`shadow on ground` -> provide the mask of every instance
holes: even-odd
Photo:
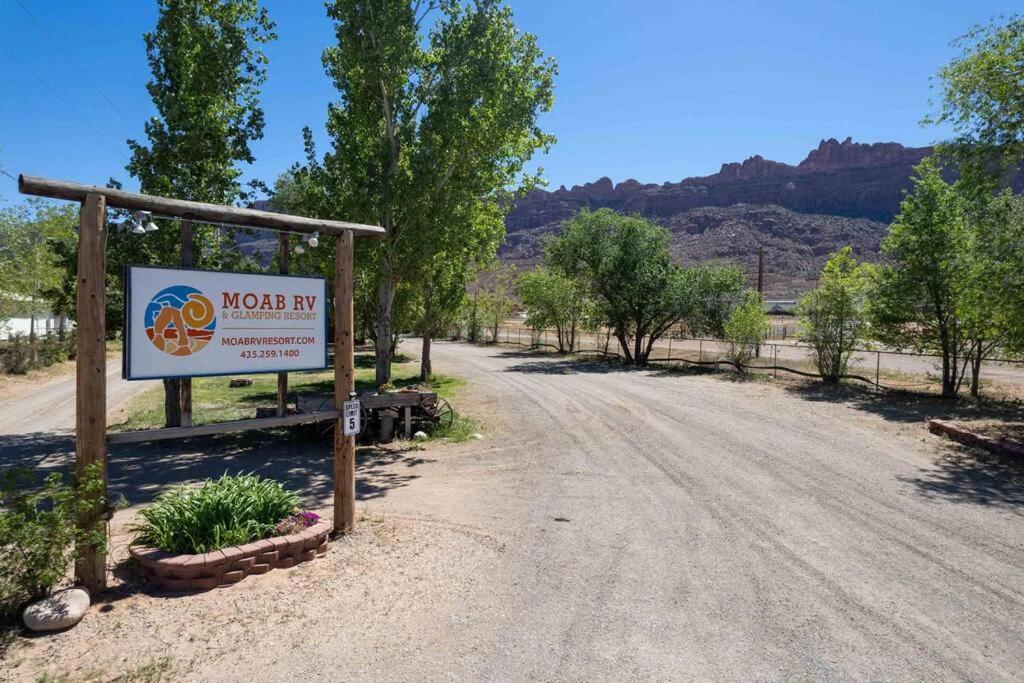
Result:
[[[495,357],[510,359],[523,359],[523,362],[508,366],[502,371],[507,372],[538,374],[563,375],[574,374],[604,374],[612,372],[627,372],[637,370],[632,367],[624,365],[616,361],[607,360],[589,355],[585,356],[577,356],[561,355],[539,351],[527,351],[501,351],[496,353]]]
[[[1015,508],[1024,507],[1024,464],[1007,457],[993,454],[977,449],[969,449],[950,442],[946,444],[948,450],[932,468],[921,468],[919,476],[903,478],[903,480],[916,486],[920,493],[927,497],[937,497],[982,505]]]
[[[889,421],[907,423],[922,423],[929,419],[967,420],[976,419],[993,419],[1016,420],[1024,413],[1024,406],[1020,402],[990,399],[974,400],[963,398],[956,400],[944,399],[936,395],[895,391],[876,393],[873,388],[851,384],[830,385],[814,381],[793,381],[784,386],[787,392],[804,400],[841,403],[855,409],[875,414]]]
[[[300,429],[222,435],[175,441],[115,445],[110,448],[108,459],[109,491],[112,499],[120,499],[130,505],[146,504],[175,484],[197,482],[227,473],[252,472],[281,481],[285,486],[299,492],[305,504],[311,507],[331,504],[333,453],[330,439],[315,438]],[[377,499],[419,477],[414,468],[431,461],[393,445],[361,447],[357,449],[356,495],[359,500]],[[73,467],[73,440],[67,435],[44,433],[0,436],[0,469],[23,467],[31,469],[40,481],[51,472],[70,471]]]

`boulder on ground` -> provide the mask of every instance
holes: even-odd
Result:
[[[413,434],[413,440],[424,440],[428,438],[428,435],[423,431],[418,431]]]
[[[59,591],[43,599],[29,605],[23,612],[23,621],[26,627],[33,631],[40,632],[61,630],[75,625],[82,619],[90,604],[90,595],[84,590],[77,587]]]

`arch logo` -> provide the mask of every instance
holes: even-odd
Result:
[[[145,309],[144,322],[147,336],[155,347],[168,354],[175,356],[188,356],[198,353],[212,340],[216,326],[216,316],[213,304],[200,290],[184,285],[176,285],[163,289],[154,296]]]

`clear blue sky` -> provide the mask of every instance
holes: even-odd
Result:
[[[1015,2],[987,0],[737,1],[511,0],[520,27],[537,35],[543,49],[560,63],[555,106],[543,124],[560,139],[549,155],[538,158],[552,187],[582,183],[607,175],[617,182],[630,177],[655,183],[716,172],[720,164],[756,154],[795,164],[823,137],[927,145],[943,133],[917,125],[928,106],[930,75],[955,53],[948,43],[973,24],[1012,10]],[[100,184],[113,176],[135,186],[124,169],[128,156],[125,138],[142,136],[142,122],[154,112],[144,87],[149,75],[141,35],[155,24],[155,3],[148,0],[86,2],[79,0],[20,0],[46,28],[31,18],[15,0],[0,0],[0,165],[14,176],[22,172]],[[257,161],[245,176],[269,180],[302,156],[300,128],[311,125],[325,148],[324,111],[334,93],[323,72],[319,55],[334,35],[319,0],[266,0],[280,38],[267,48],[271,63],[263,97],[266,119],[265,138],[253,145]],[[18,201],[15,182],[0,175],[0,201]]]

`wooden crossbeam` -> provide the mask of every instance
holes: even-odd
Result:
[[[107,208],[147,211],[164,216],[210,223],[222,223],[238,227],[271,229],[307,233],[319,232],[323,234],[340,235],[349,232],[355,236],[367,238],[382,238],[387,234],[383,227],[354,223],[310,218],[254,209],[167,198],[90,185],[20,174],[18,181],[19,191],[24,194],[82,202],[91,194],[105,197]]]
[[[339,419],[339,412],[335,410],[327,410],[310,413],[290,415],[279,417],[249,419],[232,421],[189,427],[177,427],[114,433],[107,436],[107,444],[137,443],[171,439],[180,439],[224,433],[289,426]]]

